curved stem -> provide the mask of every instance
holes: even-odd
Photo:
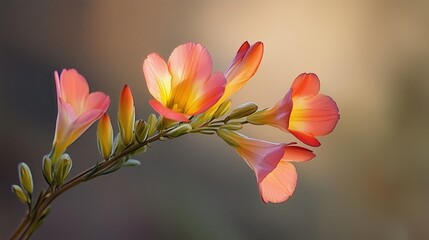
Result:
[[[101,172],[107,169],[113,165],[119,160],[128,155],[131,154],[140,148],[152,142],[159,140],[165,132],[161,132],[141,143],[136,143],[127,147],[117,154],[112,156],[108,161],[105,161],[86,170],[77,175],[62,185],[55,188],[50,188],[41,194],[39,201],[35,205],[32,210],[28,211],[26,216],[12,235],[10,239],[14,240],[17,239],[27,239],[31,236],[32,232],[36,229],[39,222],[52,202],[63,193],[83,182],[89,180],[94,173],[94,168],[96,172]]]

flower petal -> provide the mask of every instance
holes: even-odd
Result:
[[[173,89],[183,81],[189,81],[191,85],[194,81],[204,81],[210,77],[212,70],[212,61],[211,57],[206,48],[204,48],[201,44],[191,43],[186,43],[175,48],[172,53],[170,57],[168,62],[168,66],[169,70],[172,75],[172,87]]]
[[[310,134],[297,131],[295,131],[289,130],[291,134],[292,134],[301,141],[306,144],[313,147],[319,147],[321,144],[314,136]]]
[[[60,81],[59,83],[60,85],[61,97],[65,103],[70,103],[78,114],[80,114],[84,107],[86,97],[89,93],[89,87],[87,82],[83,76],[78,73],[74,68],[69,70],[63,69],[60,77]]]
[[[319,79],[316,74],[312,73],[306,74],[308,73],[302,73],[295,79],[293,83],[291,88],[293,89],[292,96],[292,98],[299,97],[303,97],[312,96],[317,95],[320,89],[320,83]]]
[[[168,119],[177,121],[182,122],[189,122],[189,120],[186,114],[176,112],[168,108],[166,108],[163,104],[156,100],[150,100],[149,102],[153,109],[157,112],[164,117]]]
[[[166,105],[171,93],[171,76],[168,69],[167,63],[157,54],[153,53],[148,56],[144,61],[143,66],[143,70],[146,81],[149,91],[154,98]]]
[[[332,132],[339,120],[338,108],[334,100],[327,96],[319,94],[319,95],[309,98],[295,100],[289,122],[289,131],[305,143],[313,146],[316,142],[320,145],[317,140],[314,142],[314,136],[321,136]]]
[[[215,73],[205,82],[199,86],[196,85],[193,90],[193,94],[189,97],[185,108],[185,112],[190,115],[193,115],[201,113],[205,111],[214,105],[223,95],[226,83],[226,79],[222,73]]]
[[[290,163],[284,160],[280,161],[275,169],[263,179],[263,181],[258,184],[260,193],[262,200],[266,203],[272,202],[273,203],[279,203],[287,200],[293,193],[295,189],[297,181],[297,175],[295,167]]]
[[[225,100],[229,98],[236,92],[242,88],[253,75],[254,75],[258,68],[262,59],[264,47],[262,42],[258,42],[249,47],[246,41],[240,48],[237,53],[230,67],[227,71],[226,76],[228,83],[225,90],[224,96],[221,100]]]
[[[92,109],[100,109],[106,111],[107,111],[108,108],[110,104],[110,97],[105,94],[101,92],[92,92],[94,93],[90,93],[86,99],[84,110],[85,111]]]
[[[312,159],[316,156],[312,151],[303,147],[297,146],[287,146],[283,157],[282,160],[283,161],[301,162],[308,161]]]

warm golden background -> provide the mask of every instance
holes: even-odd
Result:
[[[54,210],[33,239],[394,239],[429,239],[429,24],[429,1],[382,0],[344,1],[226,1],[101,1],[2,1],[0,7],[0,239],[6,239],[24,214],[25,208],[11,194],[10,185],[18,181],[16,165],[25,160],[33,170],[37,187],[44,186],[40,171],[42,156],[49,152],[54,132],[56,109],[53,70],[76,67],[89,81],[92,89],[107,92],[113,100],[109,112],[115,120],[118,96],[123,84],[129,84],[135,96],[137,117],[145,117],[152,112],[147,102],[150,97],[143,80],[142,63],[147,54],[156,51],[166,58],[176,46],[188,41],[200,42],[211,52],[216,70],[225,71],[242,41],[264,41],[265,54],[258,72],[245,88],[233,98],[235,105],[248,101],[255,101],[262,107],[269,107],[284,95],[294,78],[302,72],[316,72],[321,80],[323,93],[332,96],[339,104],[341,119],[334,133],[321,139],[322,147],[315,149],[317,156],[314,160],[297,166],[299,177],[298,187],[293,197],[287,203],[264,205],[260,199],[252,172],[234,151],[215,136],[187,136],[177,140],[154,144],[150,151],[137,157],[143,161],[140,167],[127,169],[82,185],[65,194],[54,203]],[[94,126],[68,150],[74,161],[74,174],[92,165],[98,157]],[[291,136],[270,128],[247,127],[244,131],[249,135],[274,141],[294,141]]]

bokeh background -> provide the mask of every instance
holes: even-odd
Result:
[[[33,239],[394,239],[429,239],[429,149],[428,145],[429,127],[429,2],[424,0],[300,1],[230,1],[226,0],[140,1],[8,1],[2,0],[0,7],[0,239],[6,239],[24,215],[25,207],[14,198],[9,186],[18,182],[16,165],[23,160],[32,168],[37,187],[45,186],[40,171],[42,156],[50,152],[56,117],[56,105],[53,72],[65,68],[76,68],[87,78],[92,89],[106,92],[113,98],[109,113],[115,120],[119,93],[124,84],[129,84],[135,96],[137,118],[146,118],[152,111],[147,102],[150,98],[143,79],[142,62],[150,52],[157,52],[166,58],[176,46],[188,41],[200,42],[210,50],[216,70],[225,71],[238,48],[245,40],[265,42],[265,55],[257,74],[233,99],[235,105],[250,101],[258,103],[260,107],[270,107],[286,93],[295,77],[302,72],[316,72],[322,81],[321,92],[336,99],[342,118],[332,135],[321,138],[322,147],[315,149],[317,156],[313,161],[296,165],[299,176],[297,190],[292,198],[283,204],[263,204],[259,197],[253,173],[234,151],[215,136],[194,135],[154,144],[149,152],[137,156],[143,162],[139,168],[129,168],[84,184],[66,193],[55,202],[51,214]],[[93,165],[98,156],[94,126],[68,149],[74,161],[74,174]],[[293,142],[292,136],[268,127],[246,127],[245,134],[273,141]]]

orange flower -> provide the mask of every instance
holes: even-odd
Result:
[[[303,73],[297,77],[293,83],[291,88],[284,98],[280,101],[271,109],[258,112],[253,115],[248,117],[248,121],[253,124],[261,125],[266,124],[276,127],[284,131],[288,131],[304,143],[315,147],[320,146],[320,142],[316,138],[316,136],[323,136],[333,131],[339,119],[339,110],[335,102],[331,97],[319,94],[320,82],[316,74],[311,73],[309,74]]]
[[[101,92],[97,92],[89,93],[89,89],[88,84],[84,77],[78,73],[75,69],[68,70],[64,69],[61,73],[61,77],[55,70],[55,80],[57,93],[58,111],[55,135],[53,143],[53,148],[50,157],[53,163],[54,164],[58,162],[59,158],[69,145],[70,145],[78,138],[96,121],[107,111],[110,103],[110,97]]]
[[[237,52],[232,62],[225,75],[227,82],[224,93],[217,103],[209,110],[207,115],[211,116],[221,104],[230,98],[234,94],[242,88],[247,82],[256,72],[259,66],[263,56],[264,46],[262,42],[257,42],[251,46],[246,40],[241,46]]]
[[[278,203],[285,201],[292,195],[295,189],[297,177],[296,171],[294,167],[290,162],[298,161],[296,162],[311,160],[315,156],[311,150],[296,146],[290,146],[295,143],[288,144],[274,143],[250,138],[236,132],[220,129],[217,132],[220,137],[237,151],[237,152],[245,161],[248,165],[255,173],[261,197],[265,203],[271,202]]]
[[[212,59],[206,48],[199,44],[191,43],[186,43],[174,49],[167,63],[156,53],[150,54],[145,60],[143,64],[143,71],[149,91],[155,99],[150,101],[151,106],[160,114],[166,118],[174,121],[189,122],[189,117],[203,112],[210,108],[220,99],[224,92],[225,88],[226,80],[223,74],[219,72],[212,74]]]

